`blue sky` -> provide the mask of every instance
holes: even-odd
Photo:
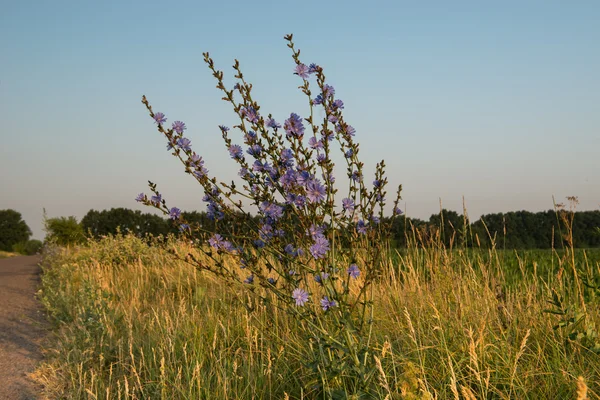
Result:
[[[73,215],[80,218],[89,210],[116,207],[140,208],[134,199],[149,179],[157,183],[170,204],[185,209],[204,209],[201,191],[165,149],[165,144],[139,100],[143,94],[171,120],[185,120],[194,149],[203,156],[211,173],[233,179],[236,170],[221,142],[218,124],[233,125],[236,117],[221,97],[201,55],[207,50],[232,84],[231,64],[237,57],[262,106],[263,114],[272,113],[280,122],[292,113],[306,114],[306,100],[297,88],[300,79],[292,74],[294,64],[282,36],[293,32],[304,62],[320,64],[346,106],[345,119],[356,128],[363,160],[372,170],[377,160],[386,159],[390,183],[404,185],[403,206],[410,216],[425,218],[439,210],[439,198],[445,208],[461,211],[463,195],[470,217],[501,211],[550,209],[553,194],[559,202],[569,195],[579,196],[582,211],[600,208],[600,47],[600,3],[596,1],[416,2],[322,2],[243,2],[63,1],[0,1],[0,113],[2,117],[0,157],[0,209],[12,208],[21,212],[37,238],[42,238],[42,208],[52,217]]]

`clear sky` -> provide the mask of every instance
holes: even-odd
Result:
[[[436,2],[394,1],[223,1],[156,2],[152,1],[0,1],[0,209],[11,208],[21,212],[37,238],[42,238],[42,208],[52,217],[73,215],[81,219],[89,209],[120,207],[144,209],[133,200],[152,179],[173,207],[204,210],[201,190],[165,148],[165,144],[140,101],[143,94],[172,121],[184,120],[194,149],[203,156],[212,174],[233,178],[235,169],[222,143],[217,125],[233,125],[236,117],[223,100],[201,56],[208,50],[218,66],[230,74],[233,58],[239,59],[247,79],[252,82],[264,114],[272,113],[281,122],[292,112],[307,115],[306,98],[296,89],[300,79],[292,74],[294,64],[282,36],[292,32],[304,62],[320,64],[346,106],[345,117],[357,130],[363,161],[372,168],[382,158],[387,161],[390,183],[404,185],[403,206],[411,217],[427,218],[438,210],[440,197],[445,208],[461,211],[463,195],[471,218],[485,213],[521,210],[539,211],[552,208],[552,195],[562,202],[567,195],[579,195],[581,211],[600,208],[600,1],[440,1]]]

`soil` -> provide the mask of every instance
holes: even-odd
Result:
[[[41,259],[37,256],[18,256],[4,259],[0,259],[0,400],[26,400],[39,398],[40,389],[29,377],[43,357],[41,351],[40,344],[47,331],[47,327],[43,311],[35,296],[39,283],[40,268],[38,264]]]

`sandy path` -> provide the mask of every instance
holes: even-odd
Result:
[[[27,376],[42,358],[39,345],[41,340],[45,333],[44,319],[41,307],[34,297],[39,283],[39,256],[22,256],[12,258],[0,259],[0,400],[14,400],[37,399],[37,388]]]

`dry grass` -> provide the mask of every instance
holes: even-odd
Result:
[[[57,334],[47,351],[49,361],[38,370],[38,379],[45,384],[48,398],[85,399],[193,399],[310,398],[310,384],[304,380],[302,358],[311,351],[311,344],[298,335],[294,318],[275,307],[261,304],[238,288],[228,285],[130,237],[116,237],[56,255],[46,261],[41,298],[55,321]],[[467,251],[438,248],[427,250],[412,248],[406,254],[391,257],[389,273],[375,287],[376,310],[374,355],[383,399],[525,399],[600,398],[600,356],[565,338],[561,331],[553,329],[558,317],[544,312],[551,287],[560,290],[567,300],[580,301],[579,289],[571,290],[566,274],[552,275],[550,282],[525,273],[520,282],[506,286],[498,257],[480,257]],[[599,300],[592,296],[587,301],[587,324],[600,326]]]
[[[12,252],[0,251],[0,259],[13,257],[17,256],[21,255],[20,254]]]

